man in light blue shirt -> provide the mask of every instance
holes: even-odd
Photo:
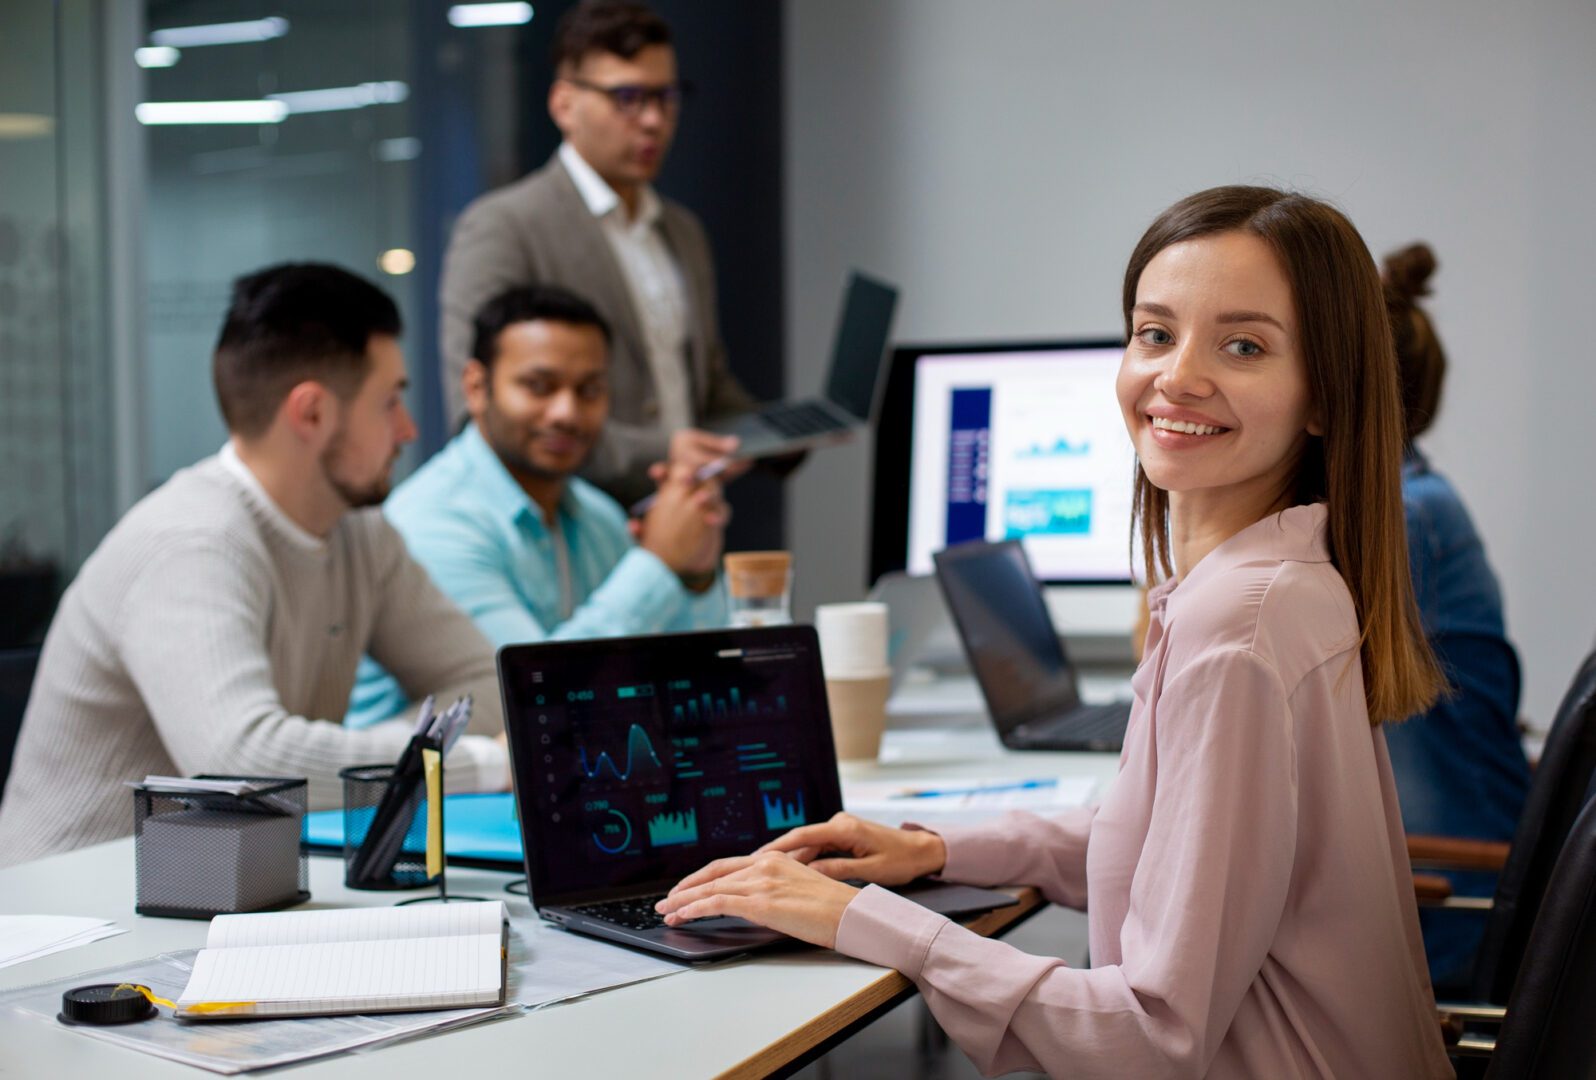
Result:
[[[466,611],[494,644],[626,635],[724,625],[726,608],[715,575],[729,513],[717,482],[696,482],[690,468],[656,469],[657,497],[642,520],[632,523],[616,501],[575,475],[598,439],[608,413],[608,328],[591,305],[561,288],[540,286],[512,289],[486,304],[475,319],[475,344],[461,381],[472,419],[458,436],[392,493],[384,512],[441,590]],[[394,715],[404,698],[395,680],[368,658],[363,663],[346,722],[357,727]]]

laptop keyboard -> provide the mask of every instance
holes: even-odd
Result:
[[[659,928],[665,926],[664,917],[654,910],[654,905],[664,897],[665,893],[651,896],[618,900],[586,905],[572,909],[590,917],[607,921],[626,928],[639,931]]]
[[[794,438],[836,430],[845,426],[823,407],[815,402],[798,403],[768,406],[762,409],[759,414],[761,420],[773,427],[784,436]]]
[[[1069,715],[1066,728],[1070,734],[1092,739],[1122,739],[1128,717],[1128,707],[1123,703],[1118,702],[1097,706],[1085,706]]]
[[[1067,714],[1022,726],[1018,734],[1028,743],[1051,744],[1055,742],[1122,744],[1128,719],[1129,705],[1123,701],[1095,706],[1082,706]]]

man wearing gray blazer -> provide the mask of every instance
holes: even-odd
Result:
[[[588,0],[567,12],[556,29],[553,51],[556,77],[549,93],[549,113],[566,140],[548,163],[522,180],[477,199],[462,214],[451,237],[441,279],[443,381],[451,422],[466,415],[460,380],[471,346],[472,320],[482,304],[513,286],[555,283],[589,300],[613,329],[610,366],[611,416],[583,474],[625,505],[654,490],[648,467],[666,459],[697,467],[734,450],[736,441],[698,430],[697,424],[754,407],[754,401],[729,370],[718,327],[713,260],[704,229],[691,211],[656,194],[652,186],[675,132],[682,95],[668,26],[643,5],[619,0]]]

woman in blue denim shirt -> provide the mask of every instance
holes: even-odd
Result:
[[[1516,652],[1505,636],[1500,589],[1475,528],[1455,489],[1412,444],[1434,420],[1447,363],[1430,319],[1418,305],[1437,263],[1428,245],[1415,244],[1386,257],[1384,278],[1400,369],[1408,442],[1402,480],[1412,575],[1423,626],[1453,691],[1426,713],[1385,729],[1406,832],[1510,841],[1526,797],[1529,773],[1516,725],[1521,675]],[[1440,993],[1465,987],[1485,922],[1478,913],[1426,909],[1420,912],[1432,978]],[[1455,894],[1490,896],[1496,886],[1494,873],[1449,873]]]

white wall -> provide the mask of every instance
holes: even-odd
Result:
[[[1432,308],[1452,360],[1442,415],[1425,446],[1470,505],[1505,589],[1510,633],[1525,659],[1525,714],[1543,725],[1596,632],[1596,502],[1592,496],[1596,363],[1592,359],[1596,237],[1596,6],[1585,0],[1326,5],[1158,0],[1115,6],[1018,0],[801,0],[787,5],[787,264],[791,390],[818,389],[843,273],[856,264],[902,285],[897,340],[1057,337],[1119,334],[1118,286],[1131,245],[1158,211],[1189,191],[1232,181],[1282,184],[1333,199],[1349,213],[1377,254],[1416,238],[1430,241],[1441,261]],[[798,563],[799,609],[862,592],[868,539],[869,446],[818,452],[791,485],[789,527]]]

